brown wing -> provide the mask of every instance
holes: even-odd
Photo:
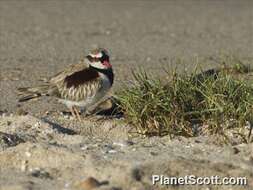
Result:
[[[87,68],[82,70],[81,70],[70,75],[65,78],[64,81],[66,84],[67,88],[71,88],[72,86],[74,87],[78,87],[80,85],[84,84],[89,83],[97,79],[99,76],[98,72],[93,69]]]
[[[82,60],[78,64],[74,64],[69,66],[64,70],[62,72],[58,73],[50,79],[50,83],[53,84],[55,84],[63,82],[65,79],[67,77],[75,73],[89,68],[89,65]]]
[[[55,92],[53,94],[60,98],[64,98],[74,100],[76,100],[80,98],[84,98],[85,94],[80,94],[81,90],[87,88],[85,87],[90,88],[90,85],[93,84],[92,86],[96,87],[96,85],[98,89],[99,81],[99,76],[98,72],[93,69],[91,69],[88,65],[83,62],[81,62],[81,63],[69,66],[68,68],[54,76],[55,77],[51,78],[50,83],[57,87],[57,92],[53,91]],[[75,88],[74,93],[71,89]]]

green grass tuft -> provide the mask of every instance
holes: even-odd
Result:
[[[195,74],[179,74],[175,72],[168,76],[169,80],[163,80],[153,77],[142,70],[133,74],[135,83],[131,86],[126,87],[117,94],[118,99],[120,103],[119,105],[123,111],[126,120],[133,125],[138,133],[148,136],[157,135],[169,135],[172,137],[179,135],[190,137],[202,134],[220,134],[226,137],[225,131],[229,129],[235,129],[239,131],[249,123],[253,123],[253,89],[251,85],[227,73],[220,70],[210,70],[197,75]],[[241,64],[234,68],[240,71],[245,70]]]

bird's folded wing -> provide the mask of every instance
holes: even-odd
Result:
[[[58,73],[51,78],[49,82],[52,84],[56,84],[64,82],[65,78],[72,75],[77,72],[79,72],[83,70],[85,70],[89,68],[89,65],[83,61],[81,61],[77,64],[74,64],[70,65],[64,70]]]
[[[84,86],[90,83],[99,83],[99,75],[97,71],[89,67],[89,65],[83,62],[80,62],[80,63],[73,65],[71,65],[63,71],[59,73],[52,78],[51,77],[50,83],[58,87],[60,86],[68,89],[72,87],[79,87],[80,85],[84,85]]]

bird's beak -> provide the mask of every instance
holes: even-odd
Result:
[[[111,68],[112,66],[109,61],[106,60],[101,63],[108,68]]]

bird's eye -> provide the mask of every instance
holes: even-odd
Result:
[[[99,58],[95,58],[97,57],[93,58],[94,63],[95,62],[98,62],[99,60]]]
[[[99,62],[100,60],[100,58],[94,57],[93,57],[90,55],[86,56],[86,58],[91,62]]]

